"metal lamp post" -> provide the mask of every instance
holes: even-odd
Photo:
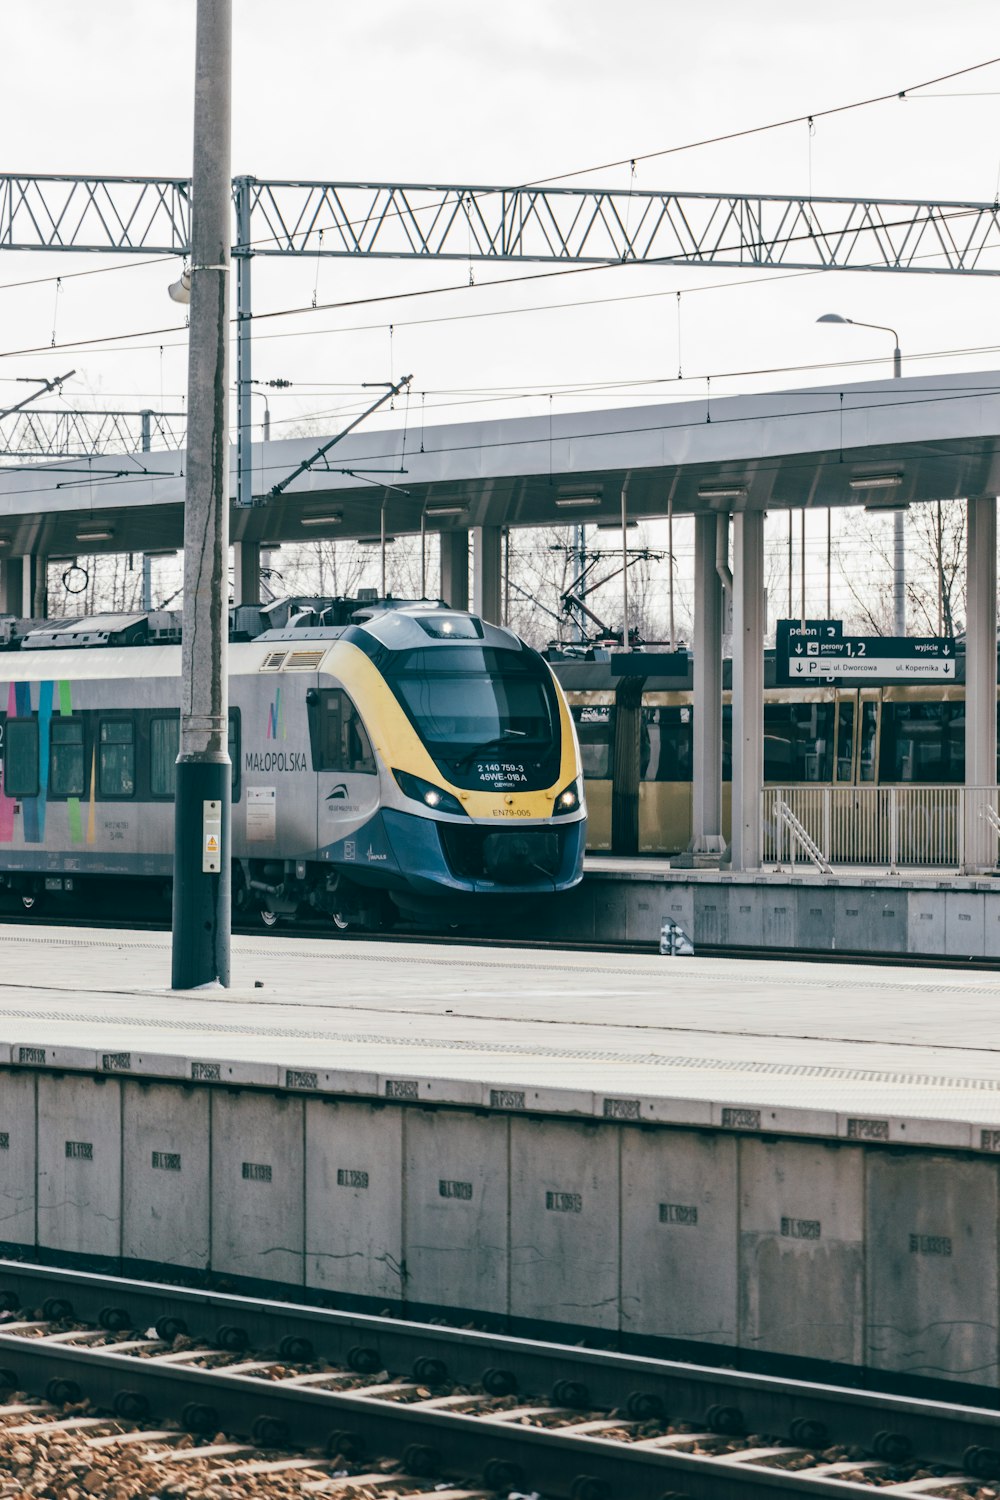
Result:
[[[175,989],[229,983],[231,867],[230,825],[231,765],[228,750],[228,561],[229,539],[228,344],[231,177],[231,0],[197,0],[187,439],[184,538],[184,591],[180,739],[176,779],[173,903],[172,984]]]
[[[903,511],[897,509],[893,518],[894,558],[893,604],[894,632],[899,638],[906,635],[905,589],[905,516]],[[852,319],[836,313],[828,313],[818,317],[817,322],[843,324],[889,332],[894,338],[893,363],[893,378],[901,378],[901,353],[897,331],[886,325],[876,325]]]

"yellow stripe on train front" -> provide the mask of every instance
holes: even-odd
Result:
[[[530,792],[472,791],[458,787],[443,776],[379,669],[364,652],[350,642],[339,641],[332,647],[322,670],[338,679],[355,702],[379,758],[388,769],[401,769],[443,787],[459,798],[471,817],[479,819],[543,819],[551,817],[554,797],[581,772],[572,722],[561,688],[556,683],[561,741],[559,778],[548,788]]]

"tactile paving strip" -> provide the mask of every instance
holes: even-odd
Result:
[[[379,1033],[326,1031],[305,1028],[252,1026],[167,1018],[97,1015],[91,1012],[3,1009],[0,1015],[16,1019],[81,1023],[293,1040],[320,1041],[454,1052],[614,1063],[670,1069],[803,1078],[991,1092],[1000,1091],[1000,1078],[963,1075],[943,1075],[895,1070],[848,1068],[827,1065],[786,1063],[737,1058],[719,1058],[564,1047],[421,1037]]]

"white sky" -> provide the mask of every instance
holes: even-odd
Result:
[[[376,0],[353,8],[310,0],[235,0],[233,171],[269,176],[483,183],[531,180],[901,88],[1000,53],[992,0],[865,0],[819,8],[791,0],[704,0],[699,6],[656,0],[510,0],[502,6],[475,0]],[[998,288],[989,280],[893,275],[813,275],[771,283],[767,274],[664,267],[617,268],[499,291],[484,288],[350,313],[315,313],[258,329],[254,374],[292,378],[298,389],[270,401],[276,421],[339,404],[324,387],[388,378],[391,321],[393,374],[413,370],[417,391],[557,390],[571,383],[677,377],[677,290],[681,290],[681,360],[686,376],[712,376],[714,391],[813,383],[834,370],[724,379],[731,372],[881,357],[855,377],[888,369],[889,335],[815,325],[817,314],[830,309],[899,328],[904,355],[991,343]],[[9,0],[4,16],[6,65],[0,107],[4,170],[45,173],[188,174],[191,160],[193,0]],[[800,192],[811,183],[814,193],[993,200],[1000,180],[1000,65],[939,88],[964,97],[895,101],[818,123],[810,146],[806,125],[638,165],[638,187]],[[178,321],[164,288],[177,272],[169,264],[74,280],[0,292],[0,379],[78,368],[74,399],[160,401],[176,407],[186,387],[182,333],[137,341],[153,348],[108,352],[58,350],[12,358],[5,351],[117,332],[165,327]],[[255,265],[255,310],[399,291],[464,280],[462,265],[321,263],[285,260]],[[0,283],[113,264],[110,257],[0,255]],[[408,327],[409,320],[649,293],[664,294],[585,307]],[[921,370],[990,368],[988,355],[919,363]],[[593,179],[625,188],[630,172],[624,166]],[[512,266],[478,266],[477,281],[513,274]],[[463,396],[426,395],[427,410]],[[546,397],[501,408],[538,411]],[[362,334],[325,332],[358,324],[375,325]],[[697,291],[738,279],[742,288]]]
[[[318,0],[234,0],[234,172],[276,177],[517,184],[899,89],[1000,54],[995,0],[844,0],[828,8],[792,0],[616,0],[421,0],[375,0],[349,7]],[[633,266],[503,289],[484,287],[354,311],[312,313],[258,329],[254,375],[295,381],[292,392],[271,394],[274,437],[311,415],[333,428],[336,412],[356,407],[358,383],[413,371],[428,420],[543,411],[553,391],[555,409],[701,392],[708,374],[715,394],[889,373],[889,335],[815,324],[825,310],[897,327],[906,356],[994,343],[999,284],[992,279],[902,275],[816,274],[777,280],[752,272]],[[195,0],[6,0],[0,118],[3,172],[189,174]],[[796,192],[993,201],[1000,185],[1000,65],[927,91],[961,96],[898,100],[818,122],[811,140],[805,125],[638,164],[639,188]],[[70,404],[181,406],[187,380],[183,332],[144,338],[112,352],[46,346],[179,322],[165,287],[179,273],[176,261],[72,280],[68,273],[116,264],[111,258],[0,253],[0,400],[25,392],[12,378],[78,370],[65,393]],[[283,260],[255,264],[255,311],[450,284],[468,274],[463,265]],[[913,365],[918,373],[995,368],[1000,358],[990,351],[967,359],[945,354]],[[664,380],[672,383],[571,398],[558,393],[569,384]],[[3,283],[62,274],[64,283],[3,290]],[[630,170],[620,166],[592,180],[627,188]],[[477,282],[516,274],[516,266],[479,266]],[[678,290],[682,295],[680,359],[687,380],[678,383]],[[851,373],[836,361],[875,360]],[[469,319],[464,314],[511,310],[512,315]]]

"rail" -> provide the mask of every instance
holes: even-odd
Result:
[[[762,855],[764,864],[780,866],[807,863],[823,871],[835,866],[872,867],[889,870],[930,868],[967,872],[996,868],[1000,854],[1000,789],[996,786],[933,785],[879,786],[800,785],[789,787],[767,786],[762,793]]]
[[[234,1460],[275,1474],[323,1465],[273,1453],[295,1447],[339,1459],[335,1474],[307,1482],[304,1489],[357,1496],[368,1454],[398,1453],[411,1476],[435,1475],[434,1485],[403,1486],[413,1500],[434,1494],[472,1500],[537,1489],[553,1500],[659,1500],[666,1495],[712,1500],[744,1488],[758,1500],[782,1500],[791,1495],[868,1495],[873,1484],[892,1496],[970,1493],[1000,1474],[1000,1410],[968,1404],[964,1391],[952,1402],[768,1376],[378,1317],[6,1262],[0,1265],[2,1385],[17,1394],[14,1407],[0,1405],[0,1469],[9,1437],[27,1445],[35,1422],[93,1435],[94,1448],[169,1442],[177,1433],[143,1430],[149,1419],[177,1421],[209,1442],[186,1450],[190,1461],[231,1469]],[[259,1459],[235,1434],[246,1433],[273,1456]],[[401,1478],[384,1467],[384,1481],[392,1488]],[[24,1399],[32,1391],[44,1392],[45,1402]]]

